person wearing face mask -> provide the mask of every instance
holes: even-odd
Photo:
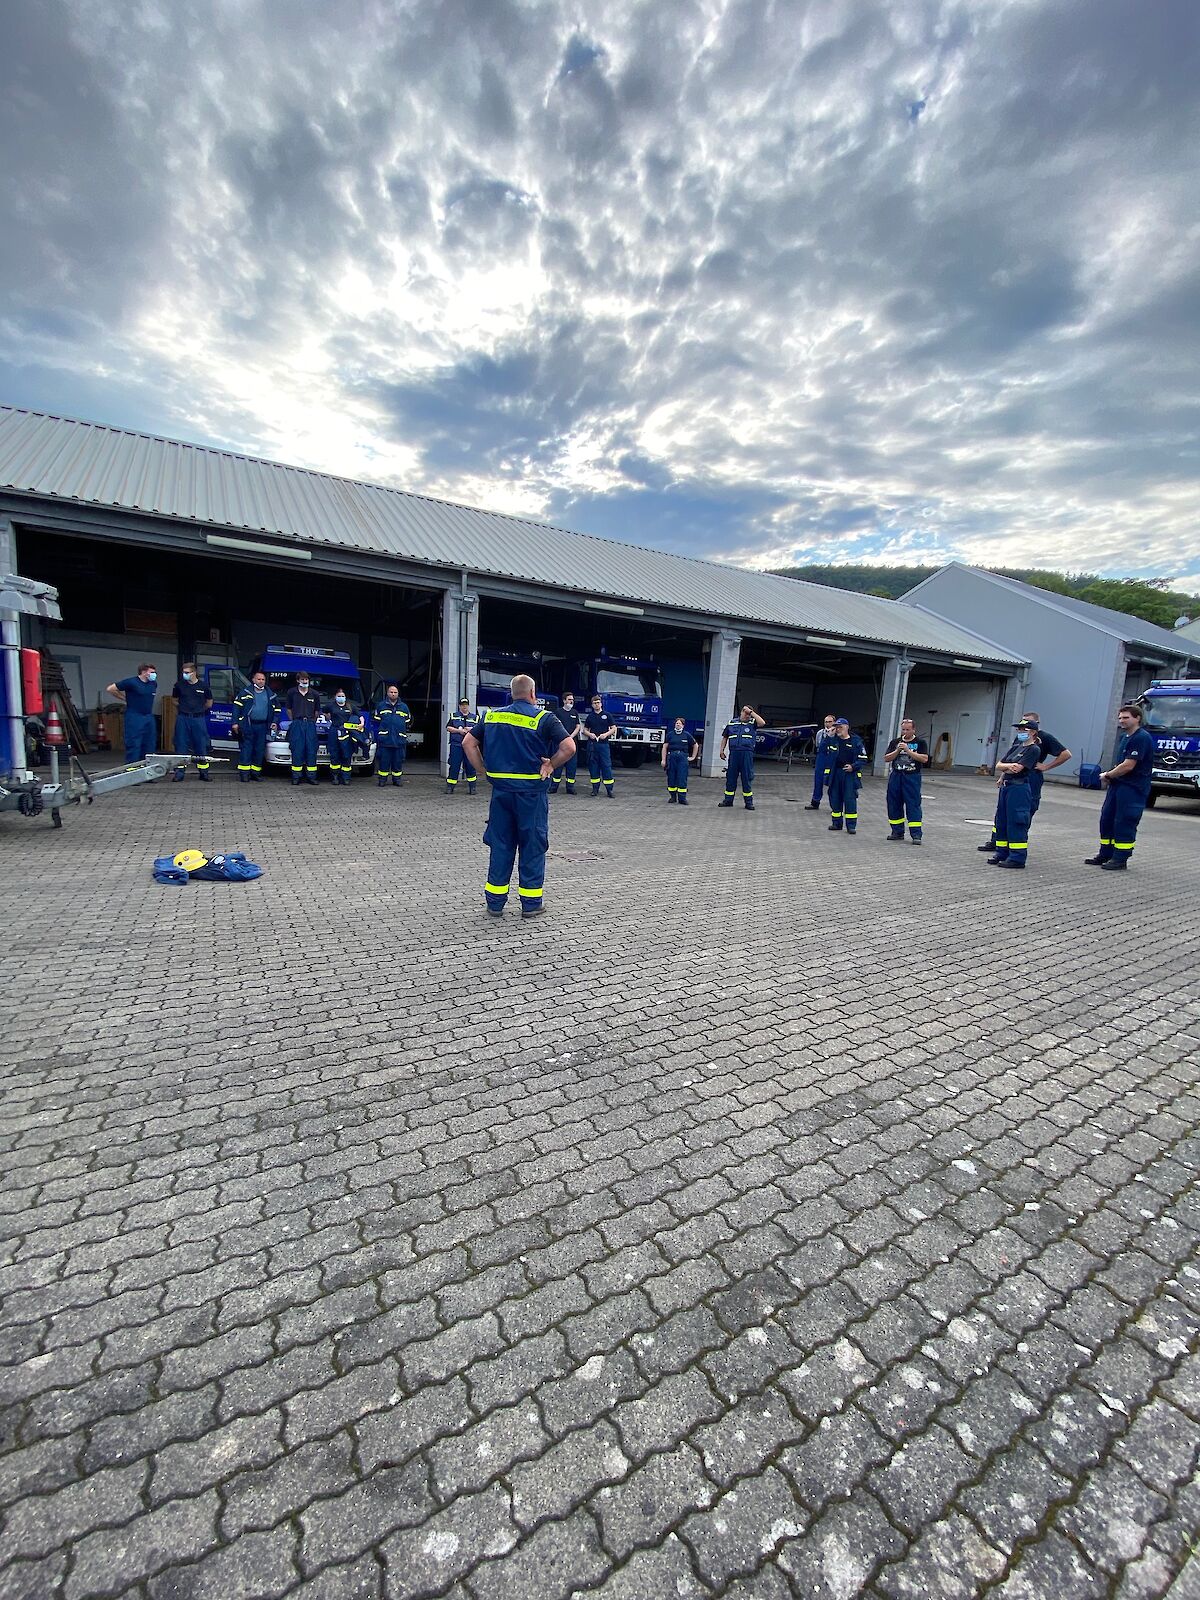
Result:
[[[384,700],[375,708],[377,728],[376,751],[378,787],[386,787],[389,781],[396,787],[401,787],[410,716],[407,706],[400,698],[399,688],[395,683],[387,687]]]
[[[302,780],[312,785],[317,784],[317,750],[318,744],[317,721],[320,714],[320,701],[307,672],[301,670],[297,675],[295,686],[287,691],[285,706],[290,719],[287,734],[291,757],[291,785],[298,786]]]
[[[1041,750],[1037,740],[1037,724],[1023,717],[1015,726],[1015,740],[1003,760],[996,763],[998,800],[993,832],[995,843],[994,853],[987,858],[989,864],[1012,869],[1025,869],[1028,851],[1028,834],[1032,814],[1030,774],[1041,759]]]
[[[345,691],[339,688],[334,694],[332,707],[329,713],[332,725],[330,739],[330,762],[334,785],[348,786],[351,782],[353,769],[352,757],[366,728],[362,711],[351,704]]]
[[[569,738],[578,743],[580,736],[580,717],[576,706],[574,692],[566,691],[562,698],[562,703],[557,715]],[[574,796],[578,766],[578,757],[575,753],[562,767],[554,772],[551,781],[550,794],[557,794],[561,780],[565,785],[565,793],[569,796]]]
[[[106,686],[106,693],[119,699],[125,707],[124,726],[125,760],[127,764],[142,761],[155,750],[157,741],[154,707],[157,691],[157,670],[153,663],[141,663],[135,674]]]
[[[282,710],[280,699],[268,686],[265,672],[259,670],[253,673],[250,687],[241,691],[234,699],[231,733],[240,740],[238,768],[239,782],[261,782],[266,743],[271,726]]]
[[[812,797],[806,808],[816,811],[820,809],[822,794],[829,785],[832,775],[832,758],[831,749],[836,739],[836,721],[833,714],[825,714],[823,728],[818,731],[814,744],[814,776]]]
[[[686,729],[684,718],[676,718],[664,741],[661,762],[666,775],[669,804],[688,805],[688,764],[698,754],[698,746],[694,738]]]
[[[199,780],[209,782],[209,739],[206,714],[212,703],[212,698],[199,683],[196,665],[192,662],[184,662],[172,692],[177,704],[177,712],[174,735],[174,751],[178,754],[187,754],[194,757]],[[181,766],[175,772],[173,781],[182,782],[187,768]]]

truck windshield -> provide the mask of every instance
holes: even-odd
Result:
[[[1144,724],[1148,730],[1163,732],[1175,732],[1200,731],[1200,696],[1180,695],[1162,695],[1147,699],[1144,703]]]
[[[597,672],[597,692],[605,693],[662,698],[661,681],[655,670],[634,671],[604,667]]]

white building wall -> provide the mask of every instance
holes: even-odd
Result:
[[[940,735],[947,734],[951,743],[952,766],[972,770],[983,764],[992,764],[998,757],[995,738],[1002,682],[987,678],[975,679],[910,679],[904,713],[915,721],[919,736],[927,739],[932,754]]]

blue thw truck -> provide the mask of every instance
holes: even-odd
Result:
[[[1143,727],[1153,736],[1155,747],[1152,786],[1146,805],[1153,806],[1161,794],[1200,797],[1200,679],[1154,680],[1137,701],[1143,712]]]

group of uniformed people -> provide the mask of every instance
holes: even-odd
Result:
[[[618,729],[597,695],[582,716],[568,692],[558,713],[538,708],[534,681],[522,674],[512,681],[510,705],[476,715],[464,696],[450,719],[446,791],[473,794],[480,774],[489,778],[492,799],[484,838],[491,852],[485,897],[489,914],[502,916],[517,858],[522,915],[537,916],[542,908],[550,793],[575,791],[579,741],[586,742],[591,793],[614,796],[611,742]],[[316,783],[318,742],[325,738],[334,784],[349,784],[354,754],[370,749],[363,714],[340,689],[324,703],[303,669],[282,700],[259,670],[235,699],[231,732],[239,739],[238,780],[260,782],[266,739],[286,708],[292,784]],[[1025,712],[1014,726],[1014,742],[995,767],[998,794],[995,820],[985,850],[990,864],[1020,871],[1027,864],[1029,829],[1039,806],[1045,773],[1069,760],[1072,752],[1041,727],[1037,713]],[[1126,870],[1151,786],[1155,747],[1138,707],[1127,703],[1119,711],[1120,736],[1113,765],[1100,776],[1107,791],[1100,813],[1100,849],[1085,863],[1113,871]],[[832,830],[854,836],[867,747],[846,718],[829,714],[816,738],[813,789],[808,808],[817,812],[828,795]],[[923,843],[921,779],[931,757],[911,718],[903,718],[899,733],[886,747],[888,841]],[[185,662],[172,692],[178,703],[174,750],[193,756],[200,781],[209,781],[207,714],[211,701],[192,662]],[[722,731],[721,755],[727,762],[722,807],[732,807],[740,784],[745,808],[753,811],[754,739],[765,720],[747,704]],[[107,686],[126,706],[126,759],[141,760],[153,750],[157,670],[144,662],[133,675]],[[375,708],[378,785],[402,784],[411,714],[393,683]],[[700,751],[683,718],[677,718],[663,740],[661,755],[669,804],[688,805],[688,767]]]

